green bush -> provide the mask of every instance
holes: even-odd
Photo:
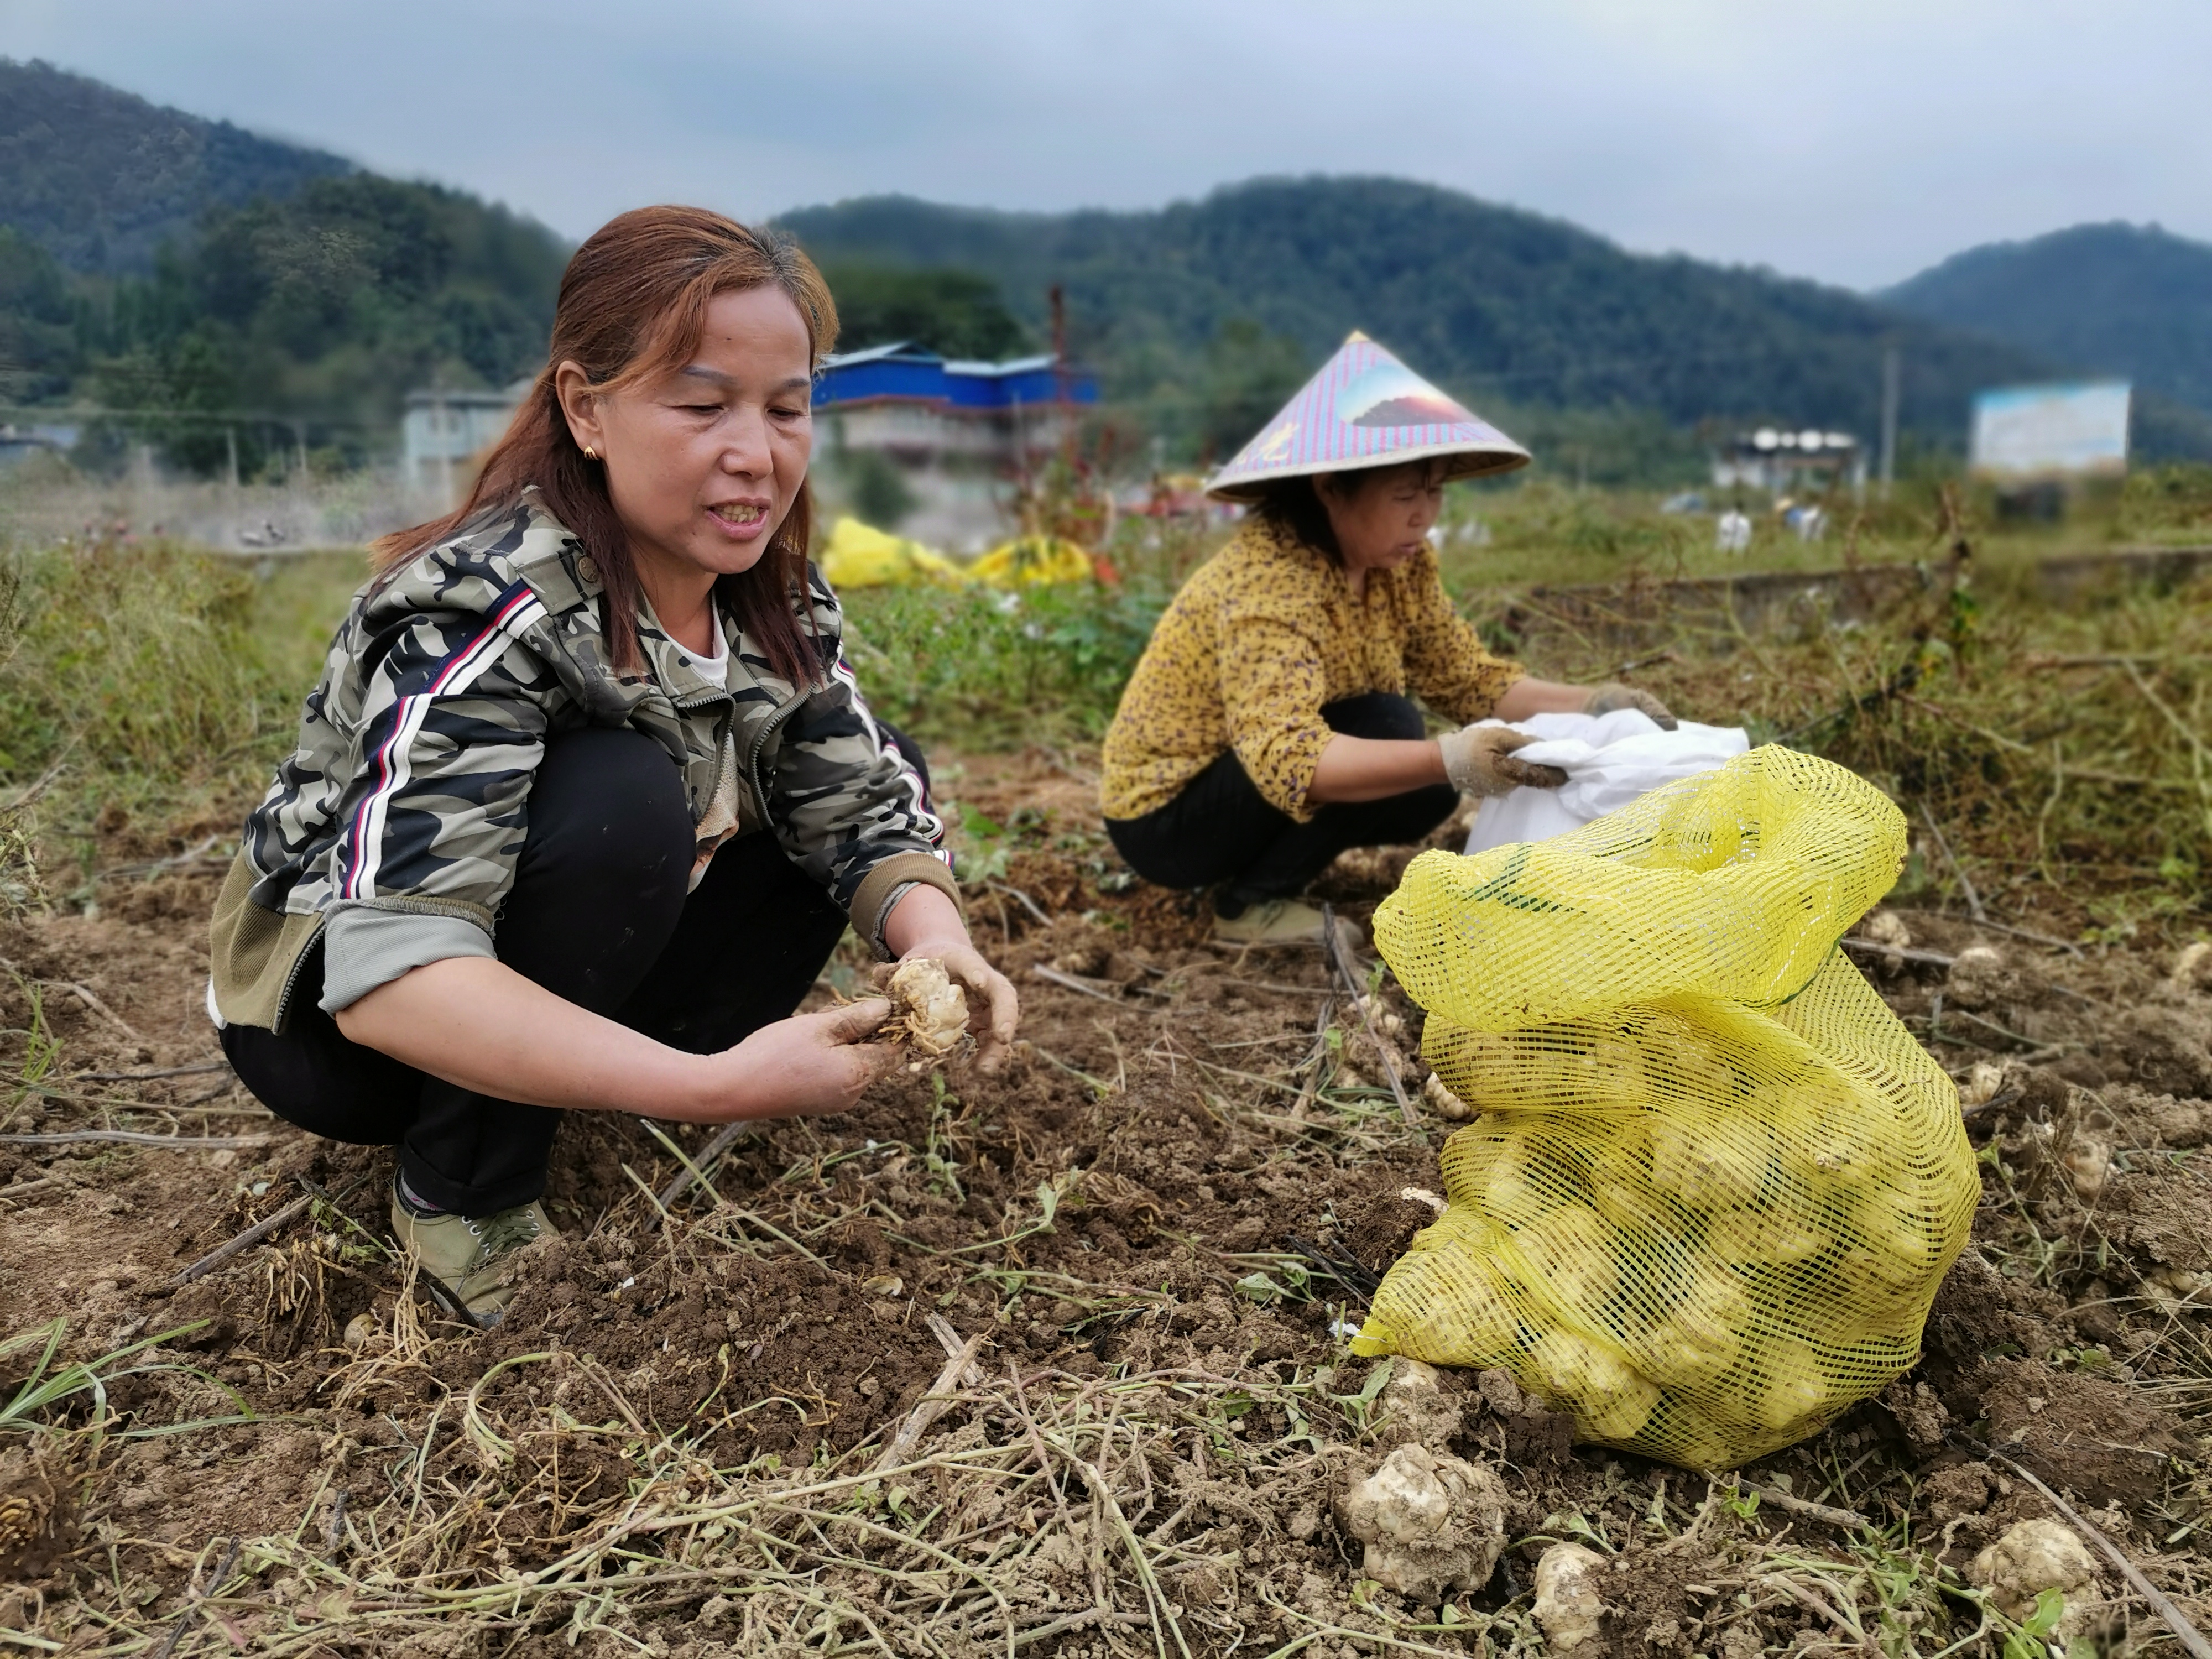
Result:
[[[1096,739],[1103,734],[1170,592],[1150,581],[1046,585],[1016,592],[912,586],[856,590],[842,596],[848,613],[850,658],[871,702],[884,715],[923,738],[969,748],[1018,747],[1025,743]]]
[[[80,841],[103,806],[149,807],[167,817],[195,801],[229,808],[258,789],[296,732],[301,702],[313,682],[328,637],[362,568],[353,556],[291,557],[262,577],[236,562],[161,544],[144,547],[100,546],[47,548],[18,556],[9,570],[15,588],[13,650],[0,648],[0,805],[56,774],[38,806],[50,862],[58,837]]]

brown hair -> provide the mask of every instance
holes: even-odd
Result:
[[[1320,495],[1316,475],[1301,475],[1269,483],[1253,510],[1279,532],[1324,554],[1333,563],[1342,564],[1342,553],[1326,507]],[[1342,493],[1353,500],[1392,474],[1415,467],[1423,468],[1425,478],[1443,464],[1434,458],[1419,458],[1330,472]]]
[[[806,325],[814,364],[834,345],[838,325],[834,302],[819,271],[795,244],[775,232],[752,229],[705,209],[658,205],[626,212],[611,220],[576,249],[561,282],[547,360],[505,434],[489,452],[466,502],[446,517],[380,538],[370,550],[373,567],[385,574],[449,538],[487,511],[511,508],[532,484],[595,562],[604,591],[603,623],[616,672],[634,674],[643,665],[638,629],[641,591],[629,541],[610,498],[603,466],[584,456],[570,434],[555,386],[555,370],[565,360],[581,366],[594,392],[624,387],[682,366],[698,348],[708,303],[719,294],[775,284],[793,301]],[[781,676],[799,685],[818,681],[822,666],[799,623],[812,520],[811,491],[805,482],[756,566],[718,579],[716,591]]]

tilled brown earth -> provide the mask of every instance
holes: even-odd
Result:
[[[2051,1513],[2015,1465],[2062,1492],[2169,1593],[2204,1616],[2203,1432],[2212,1402],[2212,1188],[2200,1164],[2212,1127],[2212,1000],[2165,955],[2076,957],[1941,916],[1905,914],[1905,954],[1858,959],[1961,1084],[1984,1176],[1975,1243],[1942,1291],[1917,1369],[1810,1441],[1743,1473],[1765,1494],[1568,1441],[1569,1424],[1492,1373],[1429,1389],[1346,1353],[1366,1291],[1423,1219],[1447,1122],[1404,1124],[1367,1024],[1313,951],[1224,952],[1180,896],[1132,885],[1094,836],[1081,781],[1036,757],[971,767],[950,787],[1007,831],[973,862],[970,919],[1024,997],[1024,1046],[1005,1074],[902,1073],[847,1118],[774,1124],[742,1138],[663,1206],[708,1132],[581,1114],[562,1129],[548,1204],[562,1235],[527,1252],[510,1316],[490,1333],[457,1325],[407,1281],[386,1245],[386,1152],[319,1144],[274,1122],[228,1084],[199,1006],[213,866],[182,865],[104,884],[102,915],[23,921],[0,932],[10,1086],[0,1150],[0,1337],[40,1333],[0,1360],[0,1405],[38,1366],[49,1321],[65,1321],[57,1367],[110,1355],[103,1404],[82,1390],[33,1414],[58,1432],[0,1425],[0,1631],[76,1652],[410,1654],[1474,1652],[1539,1640],[1528,1616],[1534,1557],[1553,1540],[1578,1538],[1604,1554],[1602,1643],[1617,1653],[1746,1655],[1829,1644],[1897,1654],[2002,1642],[1965,1575],[1973,1555],[2015,1521]],[[1346,1487],[1406,1441],[1493,1465],[1505,1480],[1507,1549],[1486,1584],[1426,1605],[1379,1588],[1336,1516]],[[1419,1013],[1389,990],[1371,1010],[1417,1103]],[[2090,1635],[2108,1646],[2161,1628],[2111,1573]],[[1362,917],[1403,860],[1344,862],[1328,890]],[[188,1264],[301,1198],[303,1212],[188,1284]],[[148,863],[191,842],[112,847],[115,863]],[[839,961],[821,995],[855,988],[858,962]]]

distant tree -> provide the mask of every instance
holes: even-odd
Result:
[[[68,276],[48,252],[10,228],[0,226],[0,399],[33,402],[57,395],[66,387],[77,356],[75,301]]]
[[[1206,350],[1197,434],[1202,455],[1212,460],[1224,460],[1242,447],[1299,387],[1311,370],[1297,341],[1269,333],[1251,319],[1238,317],[1224,321]]]
[[[913,490],[895,462],[878,451],[853,451],[840,456],[836,465],[851,511],[865,522],[882,531],[893,531],[914,511],[916,502]]]
[[[1989,244],[1957,254],[1878,296],[1887,303],[1922,318],[1985,335],[2084,371],[2129,377],[2142,387],[2212,413],[2212,244],[2185,239],[2153,226],[2081,225],[2022,242]]]
[[[161,244],[188,237],[210,205],[240,206],[256,198],[287,198],[308,180],[351,173],[351,164],[338,156],[258,137],[231,125],[182,113],[41,62],[19,63],[0,58],[0,222],[15,227],[76,271],[104,275],[146,274]]]
[[[1259,179],[1154,211],[1012,214],[880,197],[789,213],[781,222],[830,267],[848,262],[961,269],[995,281],[1015,315],[1037,331],[1050,286],[1062,285],[1079,354],[1100,369],[1104,393],[1129,422],[1164,435],[1188,459],[1234,422],[1215,416],[1216,343],[1231,319],[1249,319],[1269,337],[1293,342],[1309,372],[1358,327],[1482,412],[1507,400],[1520,410],[1643,411],[1686,433],[1708,419],[1725,427],[1769,422],[1873,436],[1879,428],[1884,349],[1904,348],[1904,429],[1954,453],[1963,446],[1970,397],[1981,386],[2062,372],[2063,358],[1893,310],[1856,293],[1757,270],[1632,252],[1573,225],[1420,183],[1382,178]],[[2212,445],[2212,419],[2145,404],[2137,427],[2147,446],[2185,454]]]
[[[854,350],[905,341],[951,358],[999,360],[1030,349],[1030,335],[1004,304],[997,284],[988,277],[957,269],[915,269],[848,262],[823,268],[837,306],[840,320],[839,349]]]

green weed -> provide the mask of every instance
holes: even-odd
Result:
[[[192,1376],[227,1394],[239,1408],[234,1417],[131,1430],[130,1438],[178,1433],[194,1428],[251,1419],[252,1414],[234,1389],[198,1369],[168,1362],[126,1367],[125,1360],[202,1328],[206,1321],[195,1322],[143,1338],[88,1361],[56,1363],[67,1334],[67,1321],[58,1316],[45,1325],[0,1340],[0,1367],[10,1364],[12,1356],[37,1352],[12,1395],[0,1401],[0,1435],[50,1435],[66,1430],[49,1414],[79,1395],[89,1395],[94,1405],[91,1428],[96,1438],[104,1433],[111,1419],[107,1392],[112,1384],[130,1376],[171,1371]]]

